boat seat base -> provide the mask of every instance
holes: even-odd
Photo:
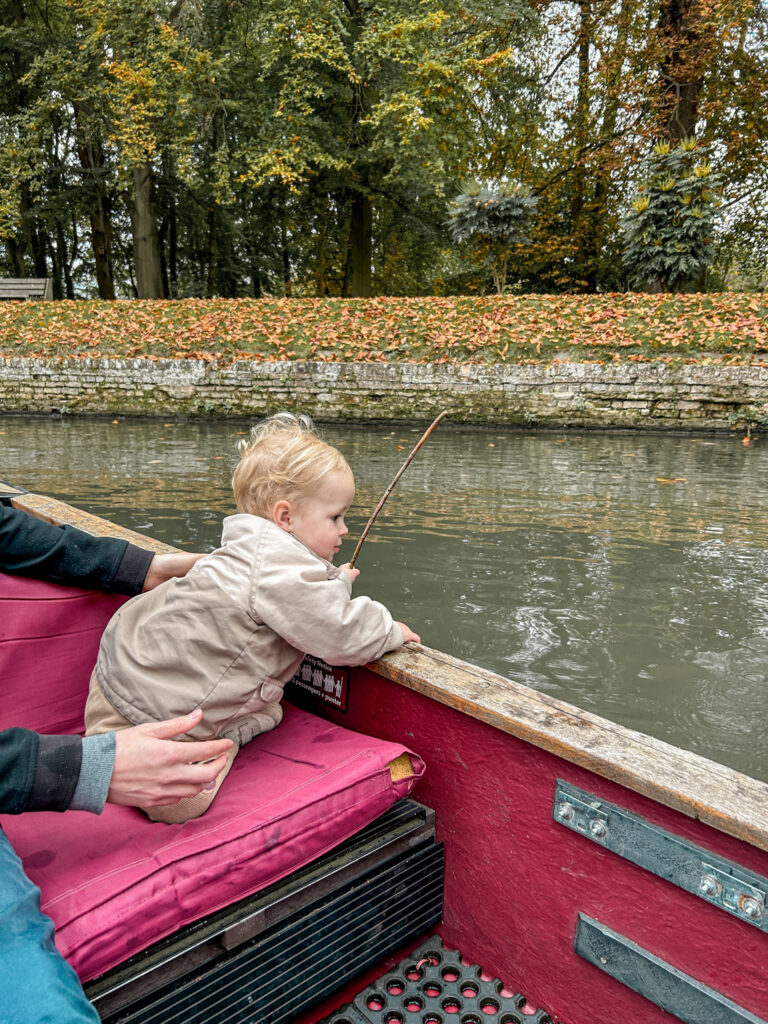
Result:
[[[171,936],[85,986],[104,1024],[290,1024],[296,1015],[350,982],[357,974],[433,927],[442,916],[443,848],[435,839],[434,813],[411,799],[400,800],[376,821],[322,857],[274,885]]]

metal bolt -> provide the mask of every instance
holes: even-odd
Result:
[[[593,819],[590,823],[589,827],[592,834],[595,838],[603,838],[607,833],[608,829],[606,823],[600,819]]]
[[[560,821],[567,822],[571,822],[576,814],[572,805],[563,801],[558,805],[557,814]]]
[[[714,897],[718,895],[721,887],[717,880],[712,875],[704,875],[701,879],[699,888],[699,892],[703,895],[711,897]]]
[[[745,897],[740,901],[742,912],[750,919],[754,920],[762,916],[764,909],[763,905],[756,899],[752,897]]]

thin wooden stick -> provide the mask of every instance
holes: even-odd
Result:
[[[402,475],[418,451],[441,421],[449,411],[444,409],[432,423],[415,446],[383,495],[365,527],[354,551],[349,563],[350,568],[354,567],[355,562],[364,541],[387,499]]]

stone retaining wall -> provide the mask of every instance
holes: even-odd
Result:
[[[319,420],[399,420],[426,421],[447,407],[453,422],[559,426],[710,429],[759,428],[768,425],[768,368],[703,364],[613,364],[555,362],[547,365],[443,365],[364,363],[263,363],[245,360],[226,366],[196,360],[58,359],[0,358],[0,412],[217,417],[258,417],[284,408],[305,410]]]

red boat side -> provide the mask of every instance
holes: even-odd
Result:
[[[445,843],[445,915],[438,930],[446,948],[459,948],[467,962],[474,962],[565,1024],[663,1024],[672,1015],[685,1020],[768,1020],[768,786],[707,759],[627,729],[511,681],[424,647],[413,645],[364,668],[341,673],[339,695],[301,692],[309,709],[335,723],[412,748],[428,767],[413,796],[436,811],[438,838]],[[106,530],[103,522],[36,495],[14,502],[54,521],[68,521],[97,533]],[[399,953],[361,979],[359,988],[398,959]],[[330,1011],[325,1005],[299,1019],[304,1024]],[[351,996],[340,992],[337,1005]]]

